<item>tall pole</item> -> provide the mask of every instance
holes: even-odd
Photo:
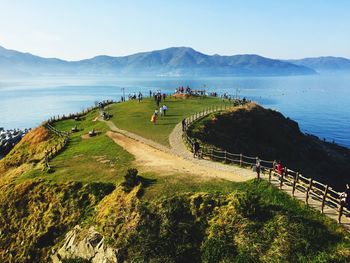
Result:
[[[124,87],[122,88],[121,89],[123,93],[123,101],[125,101],[125,88]]]

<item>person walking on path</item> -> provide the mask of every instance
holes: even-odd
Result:
[[[159,109],[159,112],[160,116],[163,116],[163,109],[162,105]]]
[[[168,109],[166,105],[164,104],[162,107],[164,115],[165,117],[166,115],[166,113]]]
[[[151,118],[151,123],[152,121],[153,125],[156,125],[157,118],[156,114],[153,114]]]
[[[346,184],[346,188],[345,193],[346,197],[345,202],[345,207],[348,209],[350,209],[350,184]]]
[[[277,173],[280,175],[283,173],[284,169],[282,166],[280,161],[278,161],[277,168]]]
[[[261,166],[259,158],[257,158],[256,161],[256,168],[257,178],[260,179],[260,174]]]
[[[340,203],[338,219],[338,223],[341,223],[341,218],[343,214],[343,208],[346,207],[347,207],[347,193],[346,191],[348,190],[348,186],[347,184],[347,188],[345,192],[341,193],[339,197],[340,199]]]
[[[200,145],[199,143],[196,139],[193,144],[193,155],[194,159],[195,157],[199,158],[200,156],[199,157]]]
[[[143,96],[141,92],[139,92],[138,97],[138,102],[141,102],[143,98]]]
[[[183,119],[182,122],[182,131],[185,132],[186,128],[186,119]]]

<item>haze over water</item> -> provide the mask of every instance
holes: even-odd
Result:
[[[140,91],[147,97],[150,90],[160,90],[167,93],[173,92],[175,88],[182,85],[197,89],[205,89],[209,92],[216,91],[220,94],[224,92],[234,95],[238,92],[239,96],[251,99],[268,108],[276,109],[286,116],[298,122],[302,131],[318,136],[345,146],[350,147],[350,74],[321,75],[282,77],[252,77],[184,78],[121,79],[114,77],[46,77],[41,79],[11,80],[0,80],[0,126],[6,129],[35,127],[50,116],[80,111],[85,108],[93,105],[95,101],[109,99],[119,100],[124,87],[126,95]]]

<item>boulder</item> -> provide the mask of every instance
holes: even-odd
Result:
[[[92,263],[117,263],[117,258],[118,250],[107,246],[104,241],[104,237],[92,227],[87,230],[83,229],[79,226],[75,226],[72,230],[67,233],[64,242],[63,246],[59,248],[57,252],[54,251],[53,255],[51,257],[53,263],[62,263],[64,259],[70,259],[79,258],[84,259]]]

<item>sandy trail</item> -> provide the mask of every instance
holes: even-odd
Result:
[[[135,166],[142,171],[149,171],[156,172],[161,175],[179,174],[184,175],[188,174],[202,179],[219,178],[237,182],[246,181],[255,178],[255,174],[250,169],[246,169],[231,165],[225,165],[221,163],[204,160],[195,159],[187,149],[182,140],[182,135],[181,124],[178,124],[170,135],[169,140],[171,148],[166,147],[155,142],[116,127],[113,123],[107,122],[112,131],[107,132],[107,135],[126,150],[135,156]],[[338,210],[325,205],[325,215],[337,221],[338,215]],[[315,209],[320,211],[321,205],[320,201],[315,199],[311,196],[308,204]],[[350,232],[350,217],[342,216],[342,225]],[[296,190],[294,198],[304,202],[305,198],[305,194]],[[292,187],[284,184],[283,191],[292,196]],[[273,177],[271,183],[279,188],[280,181]],[[268,180],[268,174],[262,174],[262,178]]]
[[[197,162],[193,162],[190,160],[185,159],[169,152],[165,152],[139,141],[126,136],[120,133],[110,131],[106,133],[113,141],[121,146],[135,157],[135,164],[141,172],[147,172],[151,171],[162,175],[179,174],[188,174],[198,176],[209,179],[210,178],[220,178],[239,182],[248,180],[254,178],[254,173],[250,172],[249,174],[244,173],[244,175],[235,173],[231,171],[221,170],[216,168],[212,168]],[[199,161],[209,162],[205,160],[201,160]]]

